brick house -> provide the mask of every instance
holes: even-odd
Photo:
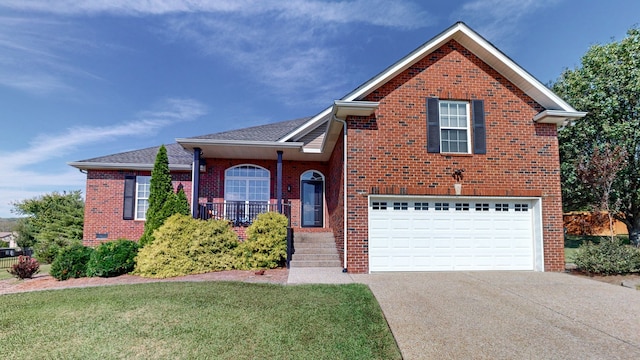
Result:
[[[564,269],[563,235],[557,127],[586,114],[575,110],[464,23],[456,23],[315,116],[202,136],[179,138],[167,148],[175,187],[182,186],[190,196],[194,217],[224,217],[234,222],[239,232],[259,212],[277,209],[287,213],[296,234],[308,232],[331,232],[343,267],[353,273],[391,271],[508,270],[560,271]],[[123,237],[137,240],[142,233],[150,173],[158,147],[69,163],[87,172],[84,242],[89,245]]]

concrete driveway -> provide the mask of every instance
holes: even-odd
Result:
[[[559,273],[521,272],[452,272],[448,273],[387,273],[363,275],[351,275],[354,281],[369,285],[379,302],[405,359],[640,359],[640,291]]]

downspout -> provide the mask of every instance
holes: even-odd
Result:
[[[347,194],[347,131],[347,124],[345,120],[337,118],[334,113],[333,119],[343,125],[343,189],[343,240],[344,244],[343,267],[343,272],[347,273],[347,228],[348,230],[347,221],[348,212],[347,207],[347,203],[348,199]]]

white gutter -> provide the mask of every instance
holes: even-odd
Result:
[[[347,228],[348,230],[347,221],[348,212],[347,205],[348,198],[347,193],[347,175],[348,177],[347,168],[347,124],[345,120],[337,118],[334,113],[333,119],[343,125],[343,192],[343,240],[344,244],[343,246],[344,250],[343,255],[343,272],[347,272]]]
[[[129,170],[152,170],[154,165],[154,164],[126,163],[120,163],[84,162],[81,161],[77,162],[68,162],[67,164],[73,167],[84,170],[118,170],[122,169]],[[179,164],[170,164],[169,167],[170,170],[179,171],[187,171],[191,170],[191,164],[187,165]]]
[[[564,125],[569,121],[578,119],[586,116],[587,112],[568,111],[556,110],[545,110],[534,116],[533,121],[541,123],[551,123],[556,124],[559,126]]]

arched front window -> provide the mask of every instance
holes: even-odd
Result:
[[[270,175],[269,171],[261,167],[253,165],[241,165],[230,168],[225,171],[225,201],[232,201],[268,202],[270,198]]]

